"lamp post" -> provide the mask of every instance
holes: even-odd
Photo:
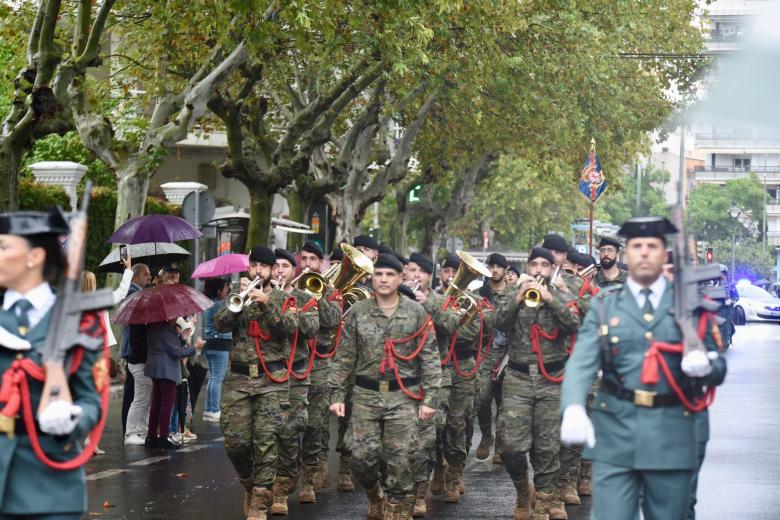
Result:
[[[732,230],[732,241],[731,264],[731,279],[734,280],[735,278],[735,254],[736,232],[736,228],[739,221],[739,217],[742,215],[742,211],[736,207],[731,207],[728,211],[730,215],[734,220]]]

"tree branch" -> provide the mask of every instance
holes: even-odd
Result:
[[[37,72],[34,87],[37,88],[48,84],[52,78],[57,65],[61,57],[61,53],[55,40],[55,33],[57,21],[61,4],[61,0],[48,0],[46,4],[46,11],[44,15],[39,38],[36,65]]]
[[[34,67],[35,56],[38,53],[40,41],[40,35],[44,17],[45,14],[48,9],[49,0],[42,0],[38,8],[30,34],[28,42],[27,58],[28,66],[30,67]]]
[[[92,9],[91,0],[79,0],[77,9],[76,20],[76,24],[74,30],[74,36],[72,44],[72,55],[75,57],[80,55],[86,45],[89,25],[91,19]]]
[[[100,41],[103,35],[107,19],[112,8],[116,0],[104,0],[98,12],[89,35],[86,45],[83,51],[76,61],[79,67],[84,67],[91,65],[98,56]]]

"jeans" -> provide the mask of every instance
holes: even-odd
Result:
[[[229,351],[206,350],[205,353],[208,363],[208,379],[206,391],[206,395],[205,412],[216,413],[220,411],[221,392],[222,384],[226,375],[229,355]]]
[[[128,371],[132,376],[134,383],[134,397],[129,409],[128,414],[126,432],[127,436],[135,434],[143,437],[147,434],[148,426],[149,411],[152,388],[152,380],[144,374],[145,363],[127,364]]]

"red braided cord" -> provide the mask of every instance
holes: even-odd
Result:
[[[316,351],[316,338],[314,338],[314,346],[312,347],[315,351],[316,358],[325,359],[332,358],[336,353],[340,344],[343,324],[343,320],[340,319],[338,324],[332,349],[326,354],[322,354]],[[340,314],[343,315],[344,309],[344,304],[342,296],[339,290],[337,288],[332,295],[328,297],[328,301],[338,300],[340,308]]]
[[[267,341],[272,336],[268,333],[264,333],[256,320],[251,320],[248,335],[254,338],[255,350],[264,372],[271,381],[278,384],[288,381],[290,375],[293,371],[293,362],[295,354],[298,336],[298,329],[295,330],[291,349],[288,359],[285,374],[282,378],[275,378],[268,369],[262,351],[262,344],[259,340]],[[291,307],[295,308],[295,300],[292,296],[285,299],[282,308],[282,315]]]
[[[302,381],[308,378],[313,368],[314,361],[316,357],[316,337],[306,341],[310,349],[310,353],[306,369],[300,374],[293,370],[290,372],[294,379]],[[301,310],[302,313],[312,308],[317,308],[317,301],[311,297]],[[295,340],[297,342],[297,335]]]
[[[533,324],[530,333],[530,338],[532,346],[532,352],[536,354],[539,368],[544,378],[553,383],[561,383],[563,380],[563,375],[556,377],[550,375],[547,371],[545,367],[541,350],[540,340],[540,336],[548,340],[553,341],[557,339],[559,335],[559,331],[556,327],[551,334],[546,332],[537,324]]]
[[[418,331],[407,337],[393,340],[388,337],[385,341],[385,345],[384,352],[380,368],[380,372],[384,374],[388,365],[394,372],[395,378],[402,391],[409,397],[415,400],[421,400],[424,395],[424,389],[421,384],[420,393],[414,394],[407,389],[403,383],[399,373],[396,358],[405,361],[410,361],[417,357],[425,345],[430,331],[433,327],[432,319],[429,316]],[[414,351],[405,356],[399,353],[395,349],[395,345],[407,343],[418,337],[420,337],[420,341]]]

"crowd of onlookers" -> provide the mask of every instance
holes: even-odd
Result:
[[[119,353],[123,367],[124,387],[121,418],[125,445],[158,448],[178,448],[184,443],[194,441],[198,436],[191,431],[192,415],[205,382],[205,405],[203,417],[204,422],[219,422],[220,414],[221,385],[227,370],[229,349],[232,344],[232,334],[215,331],[212,318],[222,305],[229,290],[229,283],[220,277],[205,280],[204,292],[215,304],[200,315],[155,323],[124,325],[119,329]],[[138,292],[156,285],[180,283],[180,271],[176,263],[165,266],[154,276],[146,264],[138,263],[131,266],[128,259],[119,287],[114,291],[114,301],[118,303]],[[82,277],[82,291],[95,291],[95,274],[85,271]],[[110,348],[118,343],[112,332],[108,312],[103,317],[107,326]],[[195,335],[197,319],[203,319],[202,334]]]

